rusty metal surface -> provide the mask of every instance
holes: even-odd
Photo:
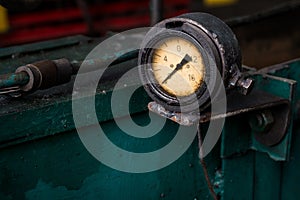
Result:
[[[12,74],[8,74],[0,75],[0,88],[3,88],[16,86],[26,84],[27,80],[28,82],[28,77],[26,73],[20,73],[16,74],[14,73],[10,73]]]
[[[263,91],[257,90],[253,90],[250,94],[246,96],[239,93],[235,91],[230,94],[228,94],[227,99],[227,112],[224,116],[224,114],[219,114],[212,116],[211,117],[210,112],[204,112],[202,115],[201,113],[201,117],[200,121],[203,122],[207,122],[210,120],[215,120],[220,118],[229,117],[249,112],[253,111],[272,107],[284,104],[289,104],[289,101],[285,99],[273,95]]]

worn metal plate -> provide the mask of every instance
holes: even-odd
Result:
[[[262,145],[256,141],[251,132],[246,115],[236,116],[231,118],[227,118],[222,138],[222,151],[221,149],[223,177],[224,177],[223,194],[222,199],[297,199],[298,196],[297,181],[300,177],[300,173],[295,169],[300,166],[297,156],[297,145],[300,141],[298,129],[298,125],[294,123],[297,119],[298,105],[300,91],[298,85],[296,84],[300,77],[300,73],[299,69],[300,61],[291,61],[290,63],[286,63],[265,69],[259,73],[263,73],[266,75],[256,75],[256,88],[290,101],[291,111],[290,115],[291,119],[286,135],[281,142],[277,145],[270,147]],[[293,123],[296,126],[292,128]],[[276,123],[281,124],[278,120]]]
[[[198,159],[198,148],[196,140],[183,156],[171,165],[158,171],[144,174],[132,174],[120,172],[107,167],[93,158],[83,146],[74,128],[71,112],[71,97],[72,83],[60,87],[36,93],[17,99],[1,97],[0,120],[0,199],[161,199],[210,199],[209,193],[205,181]],[[291,101],[293,120],[299,119],[298,113],[300,90],[295,81],[299,81],[300,73],[300,61],[294,61],[267,72],[273,75],[256,75],[256,89],[265,93],[254,92],[252,98],[259,98],[256,102],[248,101],[242,97],[231,96],[230,102],[243,101],[244,106],[234,103],[229,107],[225,125],[222,137],[218,144],[206,159],[211,178],[217,172],[223,174],[218,179],[215,185],[223,199],[294,199],[299,196],[298,186],[300,159],[299,155],[300,137],[298,124],[294,123],[294,128],[288,130],[285,138],[277,145],[273,147],[262,146],[255,141],[247,120],[247,112],[274,106],[271,102],[281,106]],[[135,152],[148,151],[159,148],[173,138],[178,125],[173,122],[168,121],[163,130],[155,137],[148,141],[130,138],[116,126],[109,111],[109,99],[112,83],[108,82],[99,88],[96,98],[96,103],[98,118],[101,124],[109,132],[108,137],[116,144],[124,148]],[[55,46],[50,48],[46,43],[35,44],[34,47],[28,46],[18,50],[14,48],[6,51],[1,58],[1,65],[10,67],[4,69],[0,67],[0,74],[13,71],[18,66],[44,58],[55,59],[62,56],[80,60],[95,46],[97,42],[71,42],[68,44]],[[132,117],[136,123],[146,126],[149,122],[147,107],[149,99],[142,88],[136,93],[131,102],[131,116],[124,116],[121,104],[119,116],[123,120],[128,120]],[[118,88],[124,92],[131,88]],[[208,122],[201,124],[204,130]],[[25,51],[29,48],[35,51]],[[273,159],[286,161],[279,162]]]
[[[182,157],[168,167],[154,172],[142,174],[133,174],[117,171],[104,165],[91,156],[82,144],[74,127],[71,109],[71,99],[72,83],[44,91],[40,91],[17,99],[6,97],[0,97],[0,192],[0,199],[161,199],[196,199],[209,198],[209,192],[204,179],[198,158],[198,148],[196,140]],[[99,121],[107,132],[107,136],[116,144],[123,148],[136,152],[149,151],[160,148],[172,139],[179,126],[169,120],[162,131],[157,135],[149,140],[140,140],[132,138],[118,128],[112,118],[110,110],[110,97],[113,81],[101,85],[97,91],[96,100],[96,108]],[[70,59],[82,60],[97,43],[91,41],[71,42],[66,44],[48,47],[49,43],[42,43],[7,49],[1,58],[1,65],[10,67],[4,69],[0,67],[0,74],[13,71],[17,66],[46,58],[55,59],[63,56]],[[142,88],[135,93],[130,102],[131,116],[124,116],[124,105],[120,105],[118,116],[125,121],[133,119],[136,123],[143,126],[149,124],[149,117],[147,109],[149,98]],[[212,177],[216,169],[220,166],[219,150],[217,147],[207,158],[209,172]],[[138,76],[130,77],[130,81],[139,81]],[[131,88],[125,87],[118,89],[124,93]],[[84,108],[84,97],[82,104]]]

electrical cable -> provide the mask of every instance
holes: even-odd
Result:
[[[197,126],[198,143],[199,149],[199,155],[200,163],[202,167],[206,182],[211,195],[214,200],[218,200],[219,199],[213,188],[213,186],[210,180],[209,173],[208,175],[207,165],[204,159],[202,149],[202,137],[200,131],[200,122]]]

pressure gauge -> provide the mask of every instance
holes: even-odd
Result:
[[[226,89],[234,88],[237,85],[241,69],[241,55],[237,40],[230,28],[223,22],[219,19],[211,15],[204,13],[191,13],[164,20],[153,27],[146,35],[141,47],[139,54],[139,70],[140,76],[146,90],[150,97],[170,111],[190,112],[196,108],[205,109],[210,103],[210,93],[217,92],[220,88],[216,81],[216,74],[220,74]],[[208,91],[208,84],[213,86],[213,91]]]

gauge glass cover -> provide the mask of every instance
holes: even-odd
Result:
[[[202,55],[197,46],[187,39],[175,36],[172,36],[161,40],[156,44],[152,54],[152,69],[155,79],[160,87],[170,95],[177,97],[183,97],[188,96],[196,92],[200,88],[204,81],[205,75],[205,68]]]

